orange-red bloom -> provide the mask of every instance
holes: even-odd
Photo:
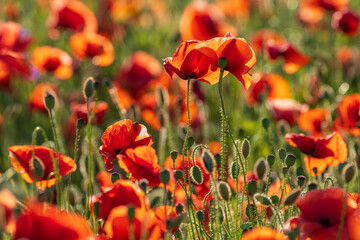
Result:
[[[50,83],[40,83],[34,88],[29,97],[29,106],[31,110],[38,110],[42,111],[47,112],[46,105],[45,107],[44,99],[47,93],[48,93],[52,94],[55,98],[56,100],[57,96],[57,89],[55,85]]]
[[[30,203],[23,214],[19,218],[16,225],[16,231],[13,238],[18,240],[22,239],[35,240],[51,239],[56,240],[61,240],[65,239],[72,240],[89,239],[93,234],[91,229],[86,220],[81,216],[77,214],[66,211],[59,210],[54,206],[44,203]]]
[[[265,227],[258,227],[260,228],[256,228],[250,231],[245,233],[242,238],[244,240],[283,240],[287,239],[284,234],[281,233],[273,229]]]
[[[316,168],[316,175],[320,174],[325,170],[327,166],[334,166],[340,163],[344,163],[347,157],[347,152],[348,152],[346,143],[341,135],[337,132],[333,132],[333,133],[324,138],[308,137],[303,134],[286,134],[285,139],[291,146],[299,148],[299,150],[307,155],[304,160],[306,169],[309,172],[313,175],[315,175],[314,168]]]
[[[110,40],[103,36],[99,34],[92,32],[80,32],[74,34],[70,39],[70,45],[75,57],[80,60],[84,60],[86,58],[92,59],[92,64],[99,66],[107,66],[111,64],[114,60],[114,49],[112,44]]]
[[[336,125],[341,128],[348,132],[351,135],[356,136],[360,136],[360,124],[359,126],[360,118],[360,113],[359,115],[360,107],[360,94],[355,93],[357,94],[353,94],[343,97],[341,101],[340,101],[337,109],[339,117],[336,121]]]
[[[215,4],[215,7],[219,7],[224,14],[228,17],[248,17],[248,16],[250,12],[250,0],[216,0],[214,4]]]
[[[30,77],[31,72],[30,65],[26,59],[25,60],[25,55],[21,53],[12,51],[7,49],[2,49],[4,50],[0,50],[0,86],[7,88],[9,88],[10,84],[11,76],[15,73],[27,78]]]
[[[227,62],[225,70],[232,74],[244,85],[245,89],[248,89],[251,83],[252,79],[252,75],[248,73],[253,66],[255,65],[256,61],[256,57],[254,52],[252,48],[247,44],[245,39],[241,38],[236,38],[229,33],[228,33],[223,37],[219,37],[210,39],[206,41],[198,43],[195,48],[199,50],[203,54],[212,59],[212,65],[218,66],[218,62],[220,58],[225,58]]]
[[[164,233],[167,231],[167,227],[165,221],[167,219],[169,219],[177,217],[176,209],[175,207],[167,206],[161,206],[157,208],[156,207],[155,214],[157,220],[157,224],[161,227],[162,232]],[[176,228],[175,228],[171,230],[173,231],[171,232],[176,232]]]
[[[108,111],[108,105],[106,102],[100,101],[96,103],[96,109],[95,106],[95,102],[91,102],[89,105],[89,112],[93,112],[95,107],[95,111],[93,120],[95,124],[99,125],[102,123],[107,111]],[[77,119],[82,118],[87,124],[88,120],[87,108],[86,104],[79,104],[73,103],[72,105],[71,103],[71,108]]]
[[[13,213],[13,211],[17,205],[17,201],[15,197],[9,190],[5,189],[4,189],[0,191],[0,229],[3,230],[7,231],[8,233],[13,234],[15,230],[15,217]]]
[[[41,47],[37,47],[34,51],[32,55],[32,62],[36,69],[42,72],[52,72],[57,79],[65,80],[71,77],[73,72],[72,63],[72,59],[70,55],[64,51],[60,49],[48,46],[43,46]]]
[[[113,186],[113,184],[111,180],[111,173],[106,171],[102,171],[98,173],[97,172],[96,178],[98,181],[100,185],[101,190],[103,191],[107,188]]]
[[[349,2],[349,0],[317,0],[320,5],[324,8],[331,11],[335,11],[339,10],[348,6]]]
[[[15,145],[8,148],[11,162],[12,165],[15,170],[20,173],[23,178],[26,182],[31,183],[36,182],[36,186],[40,189],[45,189],[46,187],[50,187],[55,184],[55,179],[53,159],[56,163],[58,157],[58,162],[60,176],[63,176],[75,171],[76,169],[76,164],[73,159],[64,155],[60,153],[57,158],[57,153],[53,150],[46,147],[41,146],[21,145],[23,146]],[[43,171],[43,175],[38,177],[35,173],[33,154],[34,149],[34,155],[40,164]]]
[[[302,113],[300,112],[306,111],[308,110],[308,106],[304,104],[302,104],[292,99],[274,99],[270,100],[270,98],[266,103],[266,105],[270,112],[273,116],[276,121],[283,120],[284,120],[291,125],[292,125],[296,123],[298,116]]]
[[[32,38],[29,34],[20,24],[13,22],[6,22],[4,23],[0,23],[0,49],[5,49],[3,48],[17,52],[22,52],[26,50],[27,46],[31,43],[32,39]]]
[[[359,18],[355,12],[351,10],[347,9],[343,9],[338,11],[333,14],[331,25],[332,23],[332,28],[338,31],[340,31],[351,37],[355,37],[357,34],[359,23]]]
[[[99,150],[100,154],[103,155],[107,170],[111,170],[113,167],[113,161],[116,157],[116,155],[125,153],[126,149],[130,148],[134,148],[140,146],[151,146],[152,142],[152,137],[147,132],[147,128],[143,125],[138,123],[134,123],[128,119],[124,119],[108,127],[103,134],[101,139],[103,144]]]
[[[311,109],[307,111],[301,112],[297,120],[298,124],[301,129],[310,133],[314,136],[322,136],[323,131],[328,129],[329,127],[330,113],[330,111],[324,108],[318,108],[314,109]]]
[[[325,9],[319,4],[318,0],[300,0],[299,3],[298,13],[297,16],[301,23],[303,23],[311,27],[319,24],[323,18],[325,14]]]
[[[160,173],[161,167],[158,163],[158,158],[155,151],[156,150],[149,146],[139,146],[139,147],[127,149],[123,154],[118,155],[119,162],[119,166],[127,172],[131,173],[131,178],[133,181],[142,179],[143,178],[148,180],[150,187],[157,187],[160,183]]]

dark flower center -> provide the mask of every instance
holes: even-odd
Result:
[[[114,151],[117,156],[121,151],[121,149],[117,149]]]
[[[330,224],[330,219],[328,218],[322,217],[321,219],[320,217],[320,222],[323,226],[328,227],[332,224]]]

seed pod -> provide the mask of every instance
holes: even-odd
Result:
[[[257,191],[257,182],[253,180],[250,180],[247,184],[247,188],[249,193],[251,194],[255,194]]]
[[[39,158],[35,157],[36,158],[32,158],[30,164],[30,170],[32,175],[37,179],[42,179],[45,173],[44,169],[44,165],[42,161]]]
[[[254,168],[255,172],[254,172],[257,178],[257,179],[262,180],[265,176],[267,172],[267,166],[266,161],[262,158],[260,158],[255,164]]]
[[[300,166],[296,168],[296,175],[298,176],[305,175],[303,167]]]
[[[288,168],[292,167],[295,163],[296,162],[296,158],[295,155],[291,154],[287,154],[287,156],[285,158],[285,163]]]
[[[230,171],[230,177],[235,180],[236,179],[237,179],[240,173],[240,166],[238,162],[237,161],[233,161],[230,166],[229,173]]]
[[[130,222],[134,220],[135,216],[135,207],[133,206],[128,206],[128,217],[130,221]]]
[[[278,151],[279,158],[282,160],[284,160],[286,156],[287,152],[286,149],[282,148],[281,147]]]
[[[160,178],[161,182],[165,185],[169,184],[170,180],[170,173],[167,169],[163,169],[160,173]]]
[[[83,92],[85,98],[88,99],[92,97],[95,91],[94,83],[94,79],[91,77],[90,77],[85,81],[84,85]]]
[[[174,161],[177,159],[178,155],[178,151],[174,150],[170,152],[171,159]]]
[[[192,167],[191,166],[190,172],[190,176],[192,181],[197,185],[199,185],[203,183],[203,175],[200,168],[196,165]]]
[[[179,180],[183,177],[183,173],[182,170],[175,170],[174,172],[174,176],[177,181]]]
[[[263,128],[267,130],[269,128],[270,124],[270,120],[267,118],[263,118],[262,120],[262,124]]]
[[[247,217],[250,219],[251,217],[252,215],[253,219],[256,215],[256,212],[257,210],[254,204],[247,204],[245,211]],[[251,212],[251,216],[250,215],[250,210]]]
[[[352,164],[348,164],[343,168],[342,173],[342,174],[344,178],[346,183],[347,183],[351,182],[355,175],[355,166]]]
[[[241,147],[242,155],[245,157],[243,158],[247,158],[249,156],[250,150],[250,141],[249,143],[248,139],[245,138],[242,143]]]
[[[120,179],[120,175],[117,173],[115,172],[111,174],[111,182],[114,183],[118,180]]]
[[[287,174],[289,169],[287,167],[283,167],[282,170],[283,175],[286,175]]]
[[[222,57],[218,59],[218,64],[219,68],[224,69],[226,68],[227,62],[226,58]]]
[[[286,197],[284,203],[285,206],[290,205],[292,205],[297,200],[301,193],[301,190],[299,189],[295,189],[291,191]]]
[[[146,193],[147,187],[149,182],[147,181],[149,180],[142,178],[144,179],[140,179],[139,183],[139,187],[145,192],[143,193]]]
[[[258,194],[258,193],[254,195],[254,198],[258,201],[263,205],[266,206],[270,206],[271,204],[271,203],[270,199],[266,196],[262,194]]]
[[[215,162],[214,157],[211,152],[207,151],[209,150],[204,150],[203,152],[202,159],[206,170],[210,173],[212,173],[214,169]]]
[[[302,175],[301,175],[297,177],[297,183],[299,187],[301,187],[305,184],[306,180],[306,177]]]
[[[272,203],[275,205],[277,205],[279,202],[280,201],[278,195],[272,195],[270,198]]]
[[[202,224],[204,219],[204,213],[200,210],[199,209],[196,213],[196,216],[199,222]]]
[[[272,167],[275,162],[275,156],[271,154],[269,155],[268,155],[266,159],[270,168]]]
[[[78,130],[82,129],[85,125],[85,123],[84,119],[80,118],[81,119],[77,119],[76,123],[76,127]]]
[[[310,183],[308,186],[308,191],[316,190],[317,188],[317,184],[315,183]]]
[[[184,206],[180,203],[178,203],[175,207],[176,212],[178,215],[182,213],[184,210]]]
[[[44,99],[44,103],[46,107],[49,111],[53,109],[55,105],[55,98],[51,93],[47,91],[46,94],[45,98]]]
[[[230,200],[231,196],[231,190],[229,185],[225,182],[224,181],[220,181],[218,184],[218,190],[220,194],[221,197],[226,201]]]
[[[187,143],[187,148],[189,148],[189,149],[193,146],[194,142],[194,141],[193,137],[189,137]]]

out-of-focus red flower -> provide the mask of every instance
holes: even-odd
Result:
[[[0,213],[1,211],[0,220],[1,218],[0,225],[0,229],[3,230],[7,231],[8,233],[13,234],[15,230],[15,217],[13,213],[13,211],[17,205],[17,201],[15,197],[9,190],[5,189],[4,189],[0,191]]]
[[[95,102],[91,102],[89,105],[89,112],[93,112],[95,108],[95,111],[93,120],[95,124],[99,125],[102,123],[108,109],[108,105],[106,102],[100,101],[96,103],[96,109],[95,106]],[[73,103],[72,105],[71,103],[71,108],[76,117],[76,119],[82,118],[85,122],[86,123],[88,122],[87,105],[85,104],[79,104]]]
[[[113,167],[113,161],[118,154],[124,154],[128,148],[135,148],[139,146],[149,146],[153,143],[152,138],[147,132],[147,128],[143,125],[138,123],[134,123],[128,119],[124,119],[108,127],[103,134],[101,139],[103,144],[99,150],[100,154],[103,155],[107,170],[111,170]]]
[[[206,1],[199,0],[191,3],[186,7],[180,19],[180,24],[179,29],[182,41],[193,40],[207,40],[211,38],[223,36],[228,32],[232,32],[236,35],[236,29],[230,25],[225,22],[221,12],[219,9],[208,4]]]
[[[260,101],[262,93],[266,95],[268,99],[286,99],[291,97],[291,93],[289,84],[284,78],[277,74],[273,73],[262,74],[260,73],[255,73],[253,76],[253,81],[249,88],[246,92],[245,95],[247,102],[250,106],[254,106],[256,103]]]
[[[359,23],[359,18],[355,12],[349,9],[344,9],[338,11],[333,14],[331,24],[333,29],[340,31],[344,33],[350,37],[355,37],[357,34]]]
[[[304,160],[306,169],[309,172],[313,175],[315,175],[314,168],[316,168],[316,175],[320,174],[325,170],[327,166],[335,166],[340,163],[344,163],[347,157],[348,152],[346,143],[341,135],[337,131],[332,133],[324,138],[322,137],[317,138],[315,137],[308,137],[303,134],[286,134],[285,139],[291,146],[299,148],[299,150],[307,155]]]
[[[19,24],[15,22],[3,22],[5,23],[0,23],[0,49],[5,49],[3,48],[17,52],[21,52],[25,51],[28,46],[32,41],[32,38],[28,32]]]
[[[328,130],[329,126],[329,121],[331,117],[330,115],[330,111],[328,109],[322,108],[317,108],[315,109],[311,109],[307,111],[301,112],[297,120],[298,124],[301,129],[310,133],[311,135],[316,136],[322,136],[324,131],[324,130]]]
[[[102,191],[103,191],[107,188],[113,186],[113,184],[111,180],[111,173],[106,171],[102,171],[98,173],[97,172],[96,178],[100,184],[101,190]]]
[[[60,49],[48,46],[43,46],[41,47],[37,47],[34,51],[32,55],[32,62],[36,69],[42,72],[52,72],[57,79],[65,80],[71,77],[73,72],[72,63],[72,59],[70,55],[64,51]]]
[[[23,214],[21,215],[16,224],[16,230],[14,235],[14,239],[27,239],[31,240],[50,239],[59,240],[66,239],[71,240],[88,239],[93,236],[93,232],[87,222],[82,216],[66,211],[59,210],[54,206],[44,203],[30,203]]]
[[[355,193],[347,193],[347,196],[351,198],[356,202],[359,207],[360,203],[360,195],[358,193],[354,192]]]
[[[280,179],[276,179],[273,183],[270,184],[268,189],[267,196],[271,197],[272,195],[276,195],[280,198],[282,194],[285,196],[291,191],[291,189],[290,185],[286,183],[285,186],[286,186],[284,190],[283,188],[284,182],[279,180]],[[283,193],[281,192],[284,191]]]
[[[292,217],[287,220],[284,224],[284,228],[283,229],[285,235],[286,233],[288,236],[288,232],[289,233],[296,228],[297,228],[298,224],[298,216],[294,217]]]
[[[10,1],[5,3],[3,9],[4,13],[6,16],[6,18],[12,21],[14,21],[18,20],[19,14],[19,4],[18,2],[14,2]]]
[[[349,0],[317,0],[320,5],[326,9],[331,11],[335,11],[339,10],[348,6],[349,2]]]
[[[80,32],[74,34],[70,39],[70,45],[75,57],[80,60],[84,60],[86,58],[92,59],[92,64],[99,66],[107,66],[113,63],[114,59],[114,49],[112,44],[110,40],[103,36],[99,34],[92,32]]]
[[[36,182],[36,186],[40,189],[44,190],[46,187],[50,187],[55,184],[55,180],[54,167],[52,156],[53,156],[55,162],[58,158],[59,172],[61,177],[75,171],[76,169],[76,164],[73,159],[64,155],[60,153],[57,158],[57,153],[53,150],[46,147],[41,146],[21,145],[23,146],[15,145],[8,148],[11,162],[12,165],[15,170],[20,173],[23,178],[26,182],[31,183]],[[37,176],[35,173],[36,170],[34,164],[33,153],[34,149],[34,154],[37,161],[41,166],[42,170],[42,176]]]
[[[287,238],[285,235],[271,228],[263,227],[258,227],[260,228],[256,228],[250,231],[245,233],[242,238],[244,240],[286,240]]]
[[[243,190],[244,184],[244,180],[243,175],[240,175],[238,178],[238,192],[244,191]],[[253,171],[249,171],[246,175],[246,181],[248,182],[252,180],[257,181],[259,181],[258,180],[255,175]],[[233,178],[228,178],[227,181],[232,190],[236,192],[236,180],[232,179]],[[240,168],[239,171],[241,170]],[[250,196],[250,193],[249,194]]]
[[[246,90],[250,85],[252,80],[252,76],[249,72],[251,68],[255,65],[256,61],[256,57],[254,52],[251,47],[247,44],[245,39],[241,38],[236,38],[228,32],[224,37],[216,37],[200,43],[195,46],[201,53],[211,58],[212,60],[212,65],[218,66],[218,62],[220,58],[225,58],[227,62],[225,70],[232,74],[243,84]]]
[[[150,209],[145,211],[144,209],[136,208],[134,218],[131,224],[132,228],[130,226],[130,221],[128,217],[128,208],[125,206],[120,206],[113,209],[110,214],[104,226],[104,229],[106,233],[111,239],[116,240],[130,239],[130,229],[133,229],[134,233],[134,239],[139,240],[141,239],[152,240],[160,239],[162,234],[161,227],[157,224],[157,220],[154,211]]]
[[[297,16],[301,23],[303,23],[311,27],[318,25],[323,18],[325,14],[325,9],[320,5],[318,0],[300,0],[299,3],[298,13]]]
[[[161,227],[161,229],[164,234],[167,230],[167,228],[165,222],[166,219],[172,219],[176,217],[177,216],[176,209],[175,207],[167,206],[161,206],[157,208],[156,207],[155,214],[157,220],[157,224]],[[178,229],[174,228],[173,227],[172,231],[173,233]]]
[[[162,72],[162,68],[160,62],[152,56],[147,53],[140,51],[134,53],[124,61],[118,73],[114,79],[115,84],[119,85],[122,88],[129,90],[132,97],[136,97],[146,88],[148,83],[153,79],[160,76]]]
[[[300,211],[298,219],[298,224],[300,232],[300,239],[304,239],[308,238],[315,239],[336,239],[340,224],[341,219],[342,207],[344,199],[344,190],[338,187],[339,188],[330,188],[322,190],[314,190],[309,192],[297,200],[296,204]],[[354,210],[358,207],[353,199],[346,197],[345,214],[345,222],[340,239],[344,240],[347,239],[357,239],[352,237],[355,229],[351,229],[356,226],[353,225],[351,220],[355,220],[358,210]],[[360,219],[356,219],[358,224]]]
[[[216,141],[213,141],[209,142],[208,146],[208,150],[213,154],[220,154],[221,152],[222,144],[220,142]]]
[[[159,131],[161,128],[161,124],[159,119],[158,118],[158,117],[154,111],[146,108],[141,111],[141,116],[144,121],[149,125],[151,126],[151,128],[157,131]]]
[[[267,100],[266,105],[276,121],[283,120],[287,122],[291,125],[292,125],[296,122],[298,117],[301,112],[306,111],[308,110],[308,106],[304,104],[300,104],[300,103],[292,99],[275,99],[271,100]]]
[[[141,13],[145,6],[143,5],[145,5],[144,1],[140,0],[108,0],[108,9],[111,19],[115,22],[123,23],[127,23],[129,21],[133,21],[137,19]]]
[[[220,8],[223,13],[228,17],[248,17],[250,12],[250,1],[248,0],[216,0],[214,4],[216,5],[214,6]]]
[[[47,21],[47,25],[49,29],[49,34],[51,38],[57,38],[58,34],[57,28],[61,27],[63,28],[70,29],[76,31],[84,31],[97,32],[97,20],[95,15],[83,2],[75,0],[54,0],[51,4],[51,11]]]
[[[10,86],[10,82],[12,74],[17,74],[21,76],[26,78],[30,77],[31,73],[30,65],[26,59],[25,58],[24,54],[17,52],[12,51],[7,49],[2,49],[4,50],[0,50],[0,86],[7,88],[11,87]]]
[[[337,128],[342,129],[346,131],[351,135],[356,136],[360,136],[360,124],[359,126],[360,118],[360,113],[359,115],[360,107],[360,94],[355,93],[357,94],[353,94],[343,97],[341,101],[339,102],[337,110],[339,115],[337,119],[336,120],[335,124]]]
[[[100,219],[107,220],[110,213],[115,207],[120,206],[125,206],[132,205],[132,206],[144,209],[149,207],[149,201],[142,190],[132,182],[127,180],[119,180],[114,183],[114,185],[110,187],[103,190],[98,200],[100,201],[99,216]]]
[[[158,163],[158,159],[155,151],[156,150],[149,146],[139,146],[139,147],[127,149],[124,154],[118,155],[119,162],[119,166],[131,174],[131,178],[133,181],[142,179],[143,178],[147,179],[150,187],[157,187],[160,183],[160,173],[161,167]]]
[[[44,99],[47,93],[49,93],[55,97],[56,100],[57,98],[57,89],[55,85],[50,83],[40,83],[34,88],[29,97],[29,106],[31,110],[39,110],[47,113],[47,109],[44,102]]]
[[[267,29],[266,28],[258,30],[254,33],[251,39],[250,44],[255,52],[257,53],[261,53],[265,49],[266,43],[268,40],[273,39],[276,41],[285,39],[283,35],[271,29]]]

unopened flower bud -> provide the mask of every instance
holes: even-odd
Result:
[[[270,198],[272,203],[275,205],[277,205],[279,202],[280,201],[278,195],[272,195]]]
[[[175,170],[174,173],[174,177],[177,181],[180,180],[183,176],[183,174],[182,170]]]
[[[38,158],[36,157],[31,159],[30,168],[30,170],[34,178],[35,177],[37,179],[42,179],[42,176],[43,178],[45,172],[44,169],[44,165],[42,161]]]
[[[250,141],[249,143],[248,139],[245,138],[242,143],[241,147],[242,155],[245,157],[243,158],[247,158],[249,156],[250,150]]]
[[[227,60],[223,57],[221,57],[220,59],[219,57],[218,64],[219,68],[224,69],[225,69],[227,64]]]
[[[260,159],[255,163],[254,170],[255,170],[254,172],[257,178],[257,179],[262,180],[265,176],[267,172],[267,165],[265,159],[262,158]]]
[[[50,92],[46,92],[45,98],[44,99],[44,103],[46,107],[49,111],[53,109],[55,106],[55,98]]]
[[[160,173],[160,178],[161,182],[165,185],[169,184],[170,180],[170,173],[167,169],[163,169]]]
[[[317,184],[315,183],[310,183],[308,186],[308,191],[316,190],[317,188]]]
[[[204,150],[203,152],[202,159],[206,170],[210,173],[212,173],[214,169],[215,162],[214,157],[211,152],[207,151],[209,150]]]
[[[270,124],[270,120],[267,118],[263,118],[262,120],[262,124],[263,128],[267,130],[269,128]]]
[[[238,162],[237,161],[233,161],[230,166],[229,173],[230,171],[230,177],[233,179],[237,179],[240,173],[240,166]]]
[[[85,125],[85,120],[82,118],[78,118],[80,119],[77,119],[76,123],[76,127],[78,130],[82,129]]]
[[[342,174],[344,178],[346,183],[347,183],[351,182],[354,177],[356,172],[355,171],[355,166],[352,164],[348,164],[343,168],[342,173]]]
[[[286,149],[282,148],[281,147],[278,151],[279,158],[282,160],[284,160],[286,156],[287,152]]]
[[[220,195],[225,201],[229,201],[231,196],[231,190],[229,185],[225,182],[224,181],[220,181],[218,184],[218,190],[220,194]]]
[[[257,191],[257,182],[253,180],[250,180],[247,184],[247,189],[250,194],[255,194]]]
[[[269,155],[268,155],[266,159],[270,168],[272,167],[275,162],[275,156],[271,154]]]
[[[191,148],[194,143],[194,141],[193,137],[189,137],[187,143],[187,148]]]
[[[174,161],[177,159],[178,155],[178,151],[174,150],[170,152],[171,159]]]
[[[184,206],[180,203],[178,203],[175,207],[176,212],[178,215],[182,213],[183,213],[184,209]]]
[[[95,89],[94,84],[94,79],[91,77],[87,79],[84,85],[83,92],[85,98],[88,99],[92,97],[94,93]]]
[[[283,175],[286,175],[287,174],[289,169],[287,168],[289,167],[283,167],[282,170]]]
[[[301,187],[305,184],[306,180],[306,177],[302,175],[301,175],[297,177],[297,183],[299,187]]]
[[[219,154],[215,154],[214,157],[217,168],[218,167],[221,165],[221,155]]]
[[[202,224],[202,223],[204,219],[204,215],[203,211],[199,210],[196,212],[196,216],[199,222]]]
[[[296,176],[298,176],[305,175],[303,167],[300,166],[296,168]]]
[[[287,154],[285,158],[285,163],[288,168],[292,167],[295,163],[296,161],[296,159],[295,155],[291,154]]]
[[[197,185],[199,185],[203,183],[203,175],[201,169],[196,165],[194,166],[192,166],[190,170],[190,176],[192,181]]]
[[[292,205],[297,200],[301,193],[301,190],[299,189],[295,189],[291,191],[286,197],[284,203],[285,206],[290,205]]]
[[[271,203],[270,199],[266,196],[262,194],[258,194],[258,193],[254,195],[254,198],[258,201],[263,205],[266,206],[270,206],[271,204]]]

